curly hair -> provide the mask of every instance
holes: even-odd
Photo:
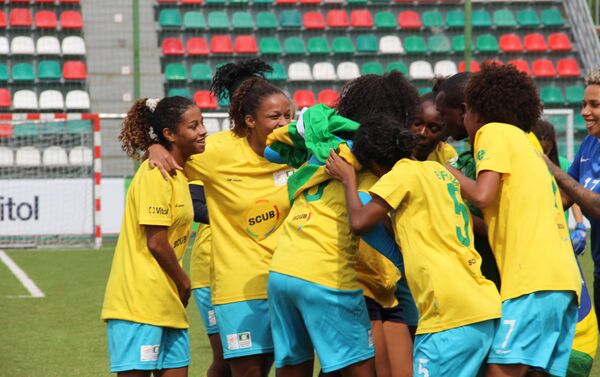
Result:
[[[372,170],[374,163],[389,170],[401,159],[411,157],[419,139],[404,127],[404,124],[392,117],[386,115],[378,116],[365,119],[355,134],[352,152],[360,163],[367,168]]]
[[[453,75],[447,78],[439,84],[437,92],[444,92],[447,105],[454,108],[458,108],[464,101],[464,92],[465,86],[471,74],[470,72],[462,72]]]
[[[419,99],[417,91],[401,73],[395,71],[382,75],[371,74],[362,76],[347,83],[342,90],[337,106],[337,110],[340,115],[355,121],[362,125],[366,119],[384,114],[389,115],[405,127],[412,124],[416,115]]]
[[[548,156],[553,163],[557,165],[560,165],[558,154],[558,150],[557,146],[555,129],[551,123],[543,119],[539,119],[531,130],[533,132],[540,142],[543,141],[549,141],[552,145],[552,149]]]
[[[600,69],[596,69],[587,75],[585,79],[585,85],[586,87],[592,85],[600,85]]]
[[[485,123],[500,122],[511,124],[527,132],[534,126],[541,114],[542,107],[536,86],[532,79],[526,74],[519,71],[512,65],[500,65],[492,63],[484,63],[480,71],[471,75],[465,88],[465,101],[470,109],[479,115]]]
[[[139,152],[146,152],[150,146],[157,143],[163,145],[166,149],[170,150],[170,144],[165,138],[163,134],[163,129],[167,128],[175,133],[183,115],[190,107],[195,105],[192,101],[184,97],[176,96],[163,98],[158,103],[153,111],[147,104],[148,98],[138,99],[129,110],[122,124],[122,129],[118,137],[121,144],[122,148],[128,156],[138,160],[142,159],[144,155]]]

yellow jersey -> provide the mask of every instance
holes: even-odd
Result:
[[[212,304],[222,304],[257,299],[265,299],[267,295],[266,285],[269,266],[280,232],[280,226],[288,214],[290,205],[287,190],[287,179],[294,171],[286,165],[272,163],[255,153],[248,143],[247,139],[238,137],[230,131],[223,131],[208,138],[205,153],[192,156],[184,168],[189,180],[203,180],[212,231],[212,250],[219,251],[213,253],[213,278],[211,286]]]
[[[118,319],[164,327],[181,328],[188,328],[188,320],[186,311],[180,300],[175,284],[160,266],[148,248],[144,225],[168,227],[168,239],[180,264],[186,249],[194,216],[187,178],[179,171],[166,182],[157,168],[151,170],[146,160],[139,167],[127,192],[125,210],[121,229],[114,255],[111,270],[106,289],[101,319]]]
[[[427,161],[434,161],[439,163],[445,166],[450,164],[458,158],[458,154],[454,148],[448,142],[440,141],[436,147],[429,155],[427,158]]]
[[[420,314],[417,334],[432,333],[500,317],[501,311],[500,297],[494,283],[484,277],[481,273],[481,258],[474,248],[470,215],[461,197],[459,182],[438,162],[420,162],[407,159],[402,159],[370,189],[371,193],[380,197],[394,209],[393,221],[396,239],[402,250],[406,279]]]
[[[573,291],[579,296],[581,289],[581,280],[564,218],[561,197],[557,186],[540,154],[527,134],[515,126],[501,123],[490,123],[483,126],[475,135],[474,150],[477,174],[486,170],[497,172],[502,175],[496,197],[490,206],[482,210],[488,229],[488,236],[501,276],[501,297],[503,301],[537,291]]]

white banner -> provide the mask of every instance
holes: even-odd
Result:
[[[125,206],[125,179],[121,178],[104,178],[101,185],[102,205],[101,217],[102,233],[105,234],[119,234]]]
[[[93,189],[94,183],[92,179],[24,179],[0,180],[0,236],[51,235],[65,235],[94,234],[94,210]]]

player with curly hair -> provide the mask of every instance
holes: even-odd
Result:
[[[464,196],[482,210],[488,228],[489,240],[501,274],[502,317],[488,359],[487,376],[523,376],[531,369],[558,376],[565,376],[577,319],[578,298],[581,291],[581,279],[570,242],[558,189],[540,154],[528,139],[527,134],[536,123],[541,113],[541,105],[536,87],[531,78],[509,65],[484,64],[480,72],[472,74],[466,85],[464,125],[475,152],[477,179],[472,181],[455,169],[449,168],[461,184]]]
[[[161,375],[186,377],[190,360],[188,330],[188,320],[185,308],[190,295],[190,281],[182,268],[181,262],[188,243],[194,214],[187,179],[180,171],[164,180],[158,169],[152,169],[146,159],[137,170],[127,193],[123,223],[115,251],[105,294],[102,315],[108,326],[108,342],[111,370],[121,376],[149,376],[154,371]],[[125,118],[119,139],[125,152],[131,157],[140,159],[139,151],[144,152],[153,144],[160,144],[178,164],[184,165],[190,156],[204,152],[206,131],[203,125],[202,113],[194,103],[184,97],[168,97],[159,101],[154,99],[141,99],[135,102]]]

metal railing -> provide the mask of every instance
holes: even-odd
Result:
[[[564,0],[565,11],[567,12],[572,31],[576,40],[578,51],[580,52],[585,71],[589,72],[600,67],[600,41],[590,12],[591,6],[590,0]],[[592,0],[596,2],[599,0]]]

